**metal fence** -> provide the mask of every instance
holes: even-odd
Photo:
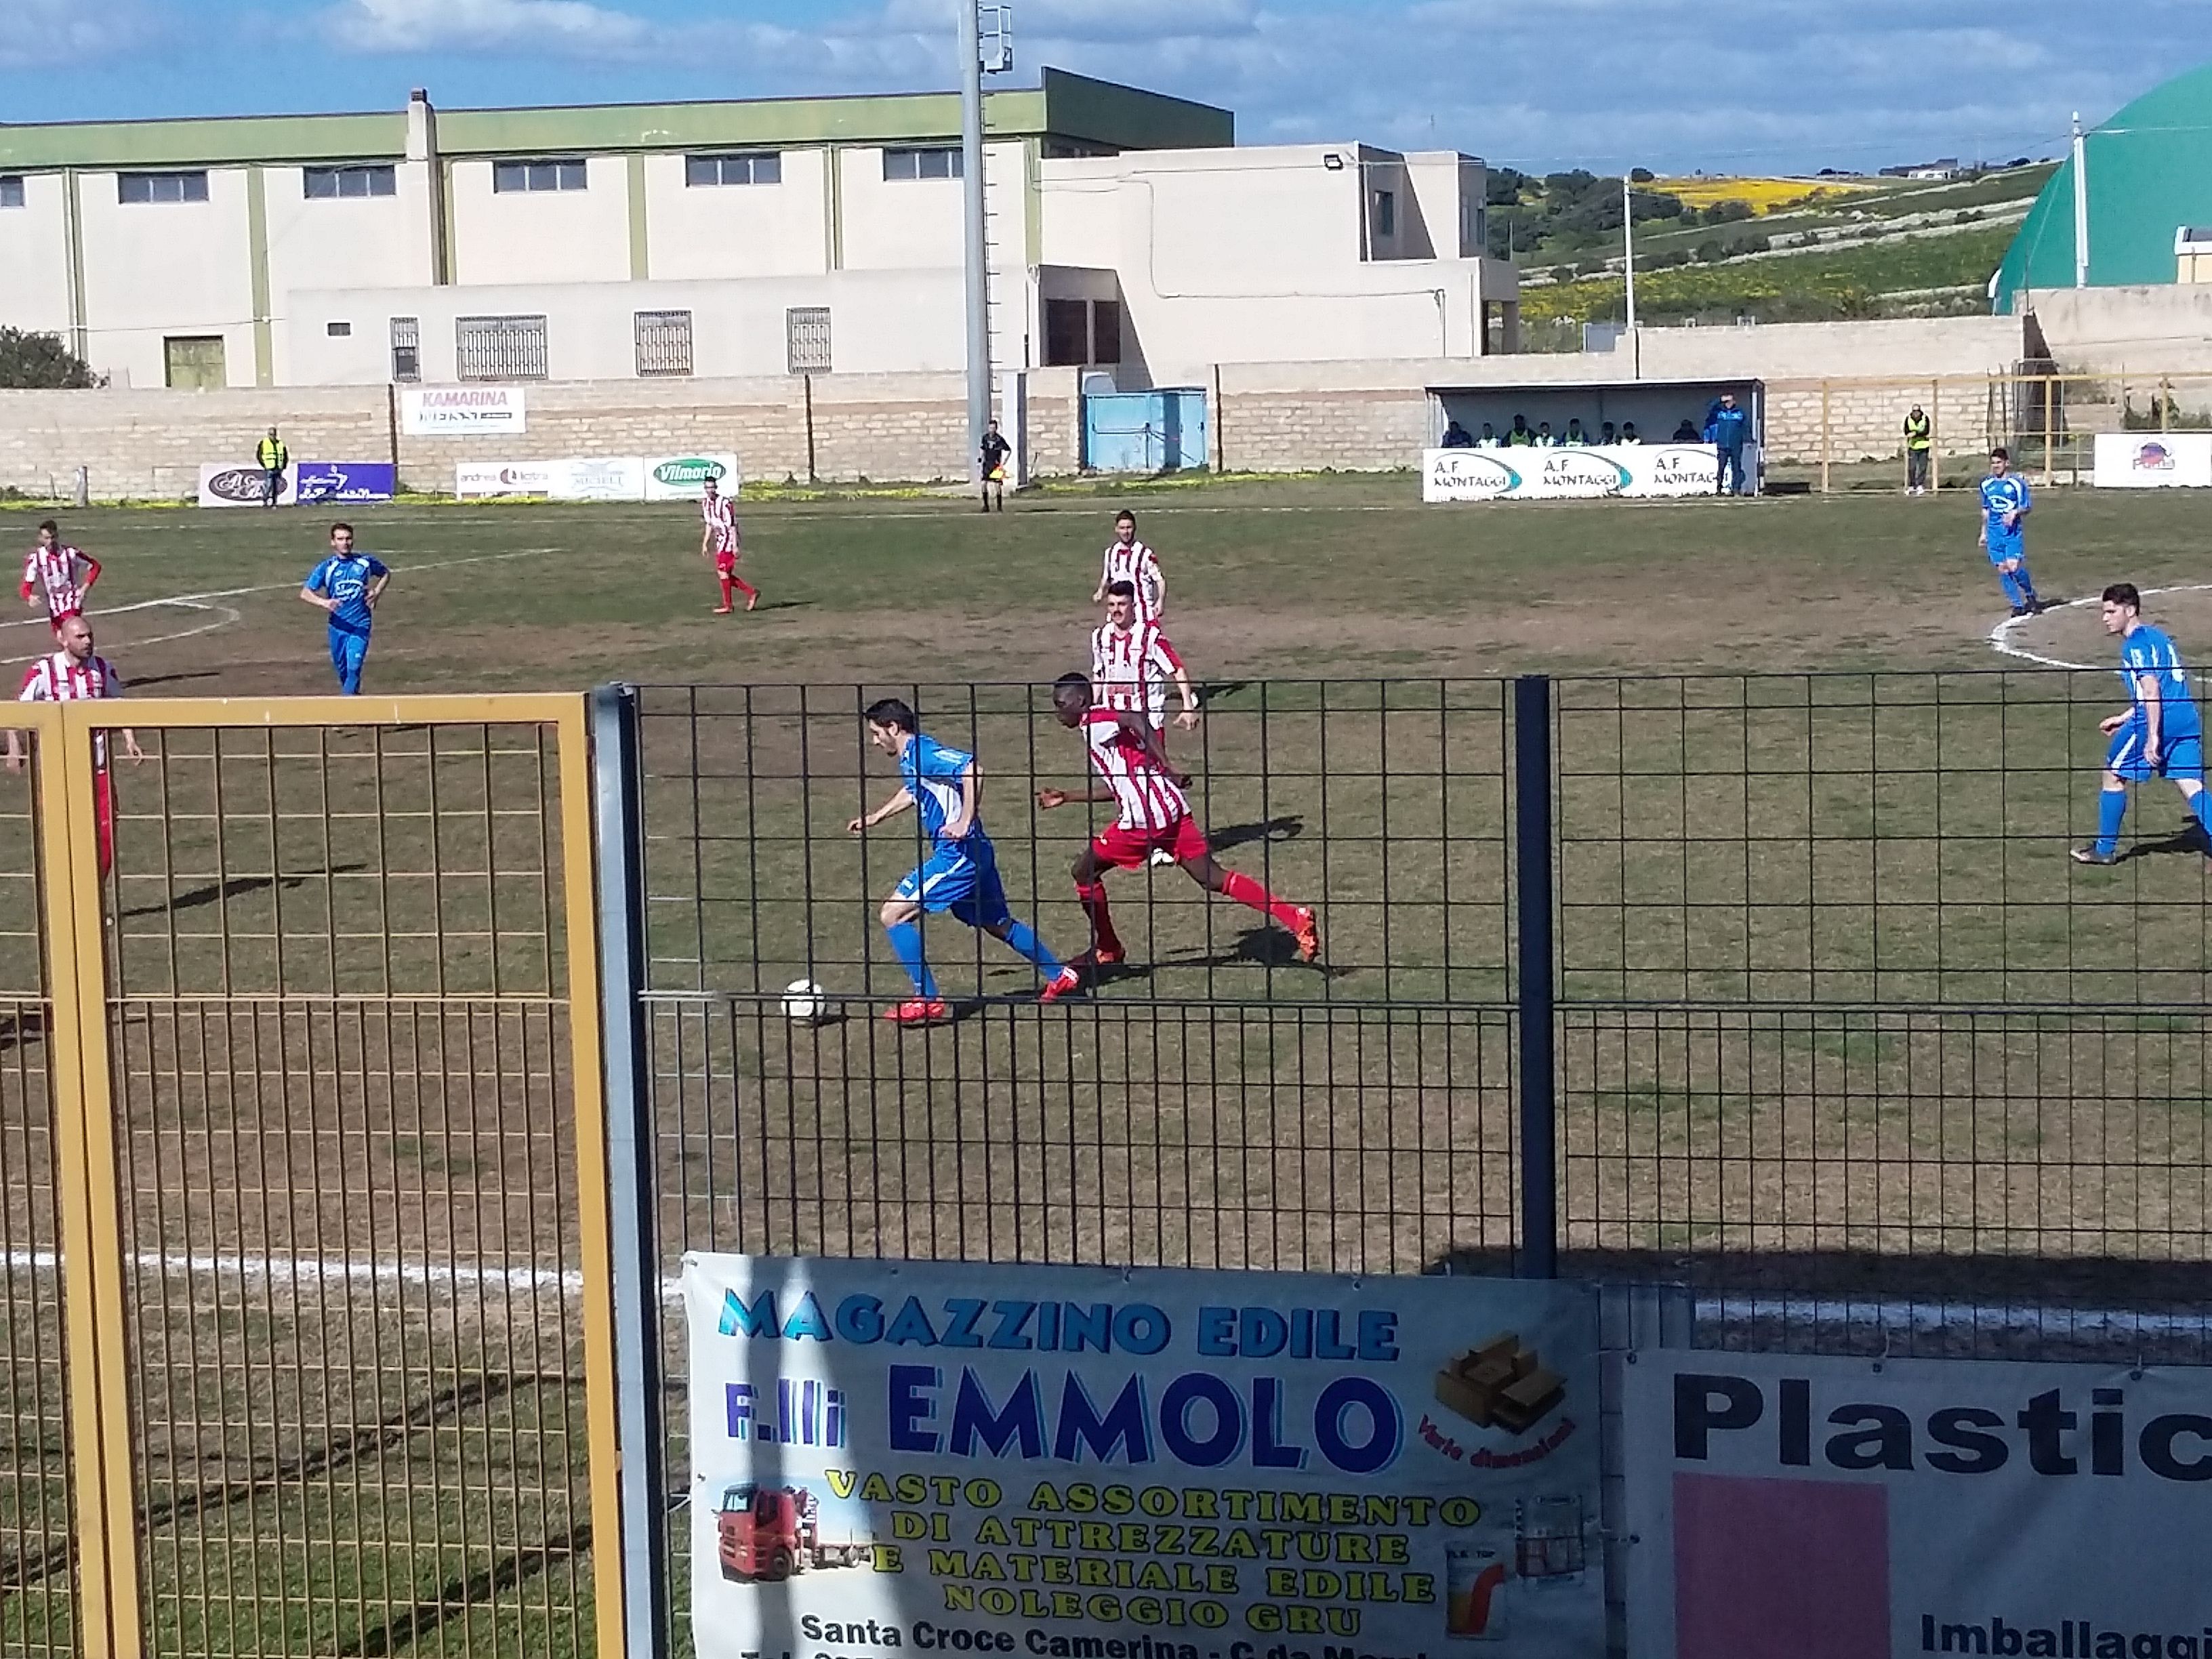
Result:
[[[903,696],[938,739],[975,751],[1011,905],[1066,955],[1085,942],[1066,865],[1100,820],[1036,808],[1035,787],[1081,779],[1084,755],[1032,686],[649,688],[600,697],[601,753],[635,867],[601,884],[634,892],[634,937],[639,1127],[655,1205],[636,1238],[635,1283],[657,1287],[684,1249],[1382,1273],[1555,1271],[1688,1289],[1703,1340],[1875,1352],[2208,1358],[2208,1206],[2206,845],[2172,790],[2138,789],[2128,855],[2112,869],[2081,869],[2066,854],[2092,836],[2112,678],[2044,670],[1902,674],[1284,682],[1209,687],[1200,730],[1169,733],[1219,857],[1322,915],[1322,963],[1297,963],[1279,929],[1160,867],[1109,878],[1132,953],[1091,998],[1039,1007],[1030,964],[942,917],[924,937],[960,1018],[935,1032],[895,1032],[873,1016],[908,989],[878,935],[877,905],[921,854],[909,816],[857,841],[846,825],[898,787],[892,761],[866,746],[860,711],[877,696]],[[825,1019],[787,1018],[789,982],[823,987]],[[680,1382],[682,1353],[655,1345],[652,1362]],[[676,1468],[684,1444],[638,1421]]]
[[[80,703],[18,713],[32,731],[32,770],[0,822],[0,912],[20,986],[0,1096],[0,1176],[7,1194],[9,1389],[17,1426],[0,1651],[167,1656],[593,1651],[620,1621],[620,1554],[590,1546],[615,1526],[613,1370],[586,745],[580,698]]]

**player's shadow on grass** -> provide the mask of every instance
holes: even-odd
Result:
[[[130,682],[130,689],[135,692],[148,687],[219,678],[220,670],[193,671],[161,675],[133,677]]]
[[[2171,836],[2160,840],[2139,842],[2118,854],[2115,862],[2124,862],[2142,857],[2157,855],[2185,855],[2198,857],[2212,857],[2212,837],[2208,837],[2203,826],[2192,821]]]
[[[27,1009],[0,1016],[0,1054],[12,1051],[34,1038],[42,1038],[46,1031],[43,1010]]]
[[[239,877],[175,894],[165,902],[134,907],[118,913],[122,920],[177,914],[271,889],[291,891],[312,881],[341,875],[362,872],[367,866],[358,863],[335,866],[325,871],[280,877],[263,876]]]
[[[1206,836],[1210,848],[1217,853],[1259,842],[1278,842],[1295,839],[1303,834],[1305,825],[1301,815],[1281,815],[1264,820],[1222,827],[1209,827]]]

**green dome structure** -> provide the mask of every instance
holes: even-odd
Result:
[[[2212,226],[2212,64],[2206,64],[2160,86],[2129,104],[2085,137],[2084,146],[2088,203],[2089,285],[2172,284],[2177,280],[2176,233],[2183,226]],[[2021,290],[2075,286],[2075,169],[2070,157],[2049,180],[2028,214],[1996,274],[1991,298],[1998,313],[2014,311]]]

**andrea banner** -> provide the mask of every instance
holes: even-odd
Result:
[[[1133,1659],[1319,1659],[1323,1651],[1434,1656],[1467,1642],[1517,1655],[1585,1659],[1605,1647],[1595,1297],[1577,1285],[1437,1277],[1370,1279],[689,1255],[683,1276],[689,1321],[693,1637],[701,1659],[834,1650],[842,1659],[885,1659],[919,1649],[1059,1656],[1121,1653]]]
[[[1432,502],[1683,496],[1716,494],[1719,465],[1717,448],[1705,444],[1655,443],[1638,445],[1567,447],[1432,448],[1423,454],[1423,501]],[[1755,486],[1759,467],[1758,447],[1747,445],[1742,453],[1745,475]]]
[[[1630,1554],[1628,1625],[1632,1659],[1863,1659],[1940,1654],[2069,1659],[2205,1659],[2212,1653],[2212,1596],[2205,1562],[2208,1513],[2212,1513],[2212,1370],[1963,1361],[1814,1358],[1727,1352],[1643,1351],[1627,1368],[1626,1472]]]

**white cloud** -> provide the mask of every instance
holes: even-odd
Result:
[[[155,31],[155,21],[143,5],[130,0],[5,0],[0,6],[0,70],[33,69],[105,56],[121,55],[147,45]]]
[[[337,44],[351,52],[394,53],[451,48],[557,56],[630,55],[652,50],[662,29],[644,18],[578,0],[344,0],[322,15],[322,24]]]

